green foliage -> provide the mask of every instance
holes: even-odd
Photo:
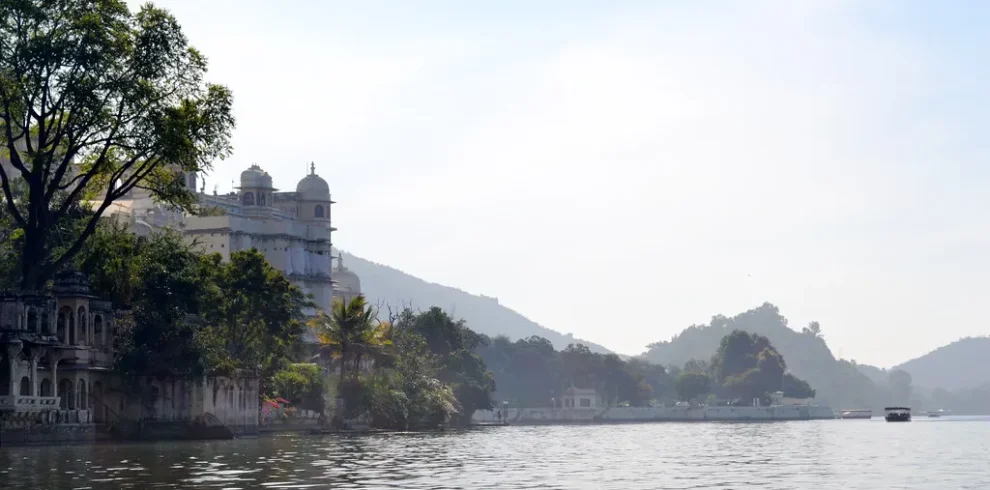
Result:
[[[496,396],[514,406],[533,407],[549,406],[552,398],[559,397],[564,390],[572,385],[579,388],[594,388],[608,405],[629,404],[635,406],[645,406],[655,399],[673,394],[673,380],[664,367],[637,359],[625,361],[613,354],[604,355],[593,352],[582,344],[572,344],[562,351],[555,351],[549,340],[539,337],[531,337],[513,342],[504,337],[496,337],[480,344],[477,349],[486,364],[495,375],[497,386]]]
[[[808,326],[802,329],[802,333],[817,338],[824,339],[819,322],[815,321],[811,321]]]
[[[689,327],[669,341],[654,343],[643,357],[652,362],[667,365],[681,366],[693,359],[706,359],[719,349],[723,338],[737,329],[767,338],[776,350],[786,361],[786,370],[794,376],[807,381],[815,391],[818,402],[836,408],[866,408],[881,409],[888,398],[885,378],[878,384],[862,373],[854,363],[836,359],[821,337],[799,332],[788,327],[788,322],[774,305],[767,303],[732,317],[718,315],[713,317],[708,325],[697,325]]]
[[[410,399],[402,388],[402,382],[400,373],[392,371],[378,370],[366,379],[363,404],[367,409],[371,418],[371,425],[375,427],[403,430],[409,428],[410,406]]]
[[[309,363],[305,364],[291,364],[274,374],[271,382],[270,397],[282,397],[297,407],[322,413],[325,407],[324,396],[326,389],[322,373],[317,364]]]
[[[111,221],[102,223],[77,258],[77,266],[89,275],[93,293],[113,301],[116,307],[131,311],[118,324],[115,340],[116,368],[121,374],[135,376],[231,374],[238,370],[257,372],[261,379],[261,392],[266,393],[275,374],[288,366],[293,349],[302,331],[302,308],[309,304],[301,292],[289,283],[280,272],[272,268],[257,250],[235,252],[228,263],[221,262],[219,254],[205,255],[191,248],[178,233],[166,231],[142,238],[129,233],[121,226]]]
[[[440,308],[434,307],[427,311],[418,314],[406,309],[399,317],[395,325],[396,334],[412,337],[405,342],[412,343],[416,342],[414,336],[420,336],[438,370],[436,379],[452,389],[454,399],[449,408],[456,409],[455,404],[460,406],[455,422],[460,425],[469,425],[471,416],[477,409],[490,409],[493,403],[491,395],[495,388],[494,376],[488,370],[484,361],[474,350],[486,340],[466,327],[463,321],[455,321]],[[429,380],[426,392],[432,397],[429,406],[446,406],[443,402],[446,396],[441,387]],[[424,344],[419,344],[420,350]]]
[[[219,264],[219,255],[211,256],[213,276],[206,279],[213,283],[208,287],[213,294],[213,301],[199,312],[208,324],[201,339],[207,350],[207,363],[217,372],[229,372],[239,369],[259,372],[264,393],[267,381],[279,370],[286,366],[294,345],[298,342],[304,328],[302,309],[310,304],[300,290],[289,283],[282,273],[272,267],[257,249],[231,253],[229,262]]]
[[[316,334],[320,357],[326,362],[335,361],[340,371],[340,393],[344,399],[345,415],[353,417],[360,408],[361,386],[359,379],[362,359],[385,360],[388,346],[392,344],[391,335],[391,325],[377,320],[375,311],[366,302],[364,296],[357,296],[347,303],[337,298],[331,307],[330,314],[321,313],[310,322]]]
[[[742,399],[762,398],[767,399],[769,394],[781,390],[786,363],[766,337],[739,330],[735,330],[723,338],[711,364],[715,379],[719,383],[732,395]]]
[[[378,428],[402,430],[411,429],[430,429],[444,426],[453,421],[462,410],[453,388],[446,382],[440,380],[442,356],[436,355],[421,335],[411,329],[402,328],[392,331],[394,342],[386,346],[391,355],[380,357],[374,370],[363,375],[348,375],[344,380],[345,418],[353,418],[365,412],[369,417],[371,425]],[[414,316],[410,311],[409,317]]]
[[[90,275],[94,295],[115,299],[117,307],[131,310],[130,328],[118,328],[118,335],[127,337],[115,339],[116,369],[124,375],[202,375],[209,371],[198,335],[202,325],[190,317],[212,305],[217,292],[209,280],[214,262],[188,247],[178,234],[167,232],[154,235],[148,239],[139,238],[107,225],[79,256],[80,267]]]
[[[229,154],[233,124],[231,93],[227,88],[205,82],[206,58],[189,45],[177,21],[165,11],[147,4],[132,14],[123,0],[74,1],[70,0],[25,0],[0,2],[0,146],[11,167],[0,167],[0,177],[7,213],[23,235],[19,244],[21,263],[20,282],[23,289],[39,289],[64,264],[68,263],[80,250],[109,206],[135,188],[147,188],[162,202],[192,209],[192,191],[182,185],[184,173],[207,170],[215,159]],[[73,206],[93,207],[80,230],[69,230],[65,248],[56,246],[63,224],[73,222]]]
[[[912,391],[912,376],[905,371],[895,369],[890,372],[888,376],[888,385],[890,389],[890,402],[903,405],[909,404]]]
[[[694,372],[683,372],[676,378],[675,388],[679,398],[684,401],[691,401],[696,399],[700,396],[710,392],[712,384],[711,378],[705,374]]]
[[[789,373],[785,373],[783,378],[782,385],[782,390],[786,397],[795,398],[813,398],[816,396],[816,392],[807,382],[796,377]]]

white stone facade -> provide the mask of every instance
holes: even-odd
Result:
[[[333,297],[331,234],[335,230],[330,222],[332,203],[328,183],[315,172],[315,165],[311,164],[310,173],[300,180],[294,192],[280,192],[273,187],[271,176],[255,164],[241,174],[240,185],[235,192],[223,195],[198,193],[200,206],[209,211],[203,215],[191,216],[176,212],[154,202],[149,196],[136,192],[115,204],[110,210],[111,214],[124,217],[134,232],[143,235],[157,229],[166,227],[181,231],[189,241],[206,253],[219,253],[225,261],[235,252],[254,248],[263,253],[271,265],[284,273],[291,282],[312,297],[317,308],[329,311]],[[193,174],[185,178],[186,185],[194,190],[197,180]],[[311,316],[317,311],[308,311]]]

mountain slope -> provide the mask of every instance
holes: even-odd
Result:
[[[990,370],[986,369],[990,358],[990,337],[971,337],[962,339],[939,348],[923,356],[906,362],[896,367],[909,373],[912,377],[912,385],[928,388],[940,388],[951,390],[974,388],[990,384]]]
[[[834,357],[823,338],[809,333],[798,332],[788,327],[786,318],[780,315],[778,308],[768,303],[730,318],[720,315],[713,317],[711,324],[691,326],[668,341],[652,344],[642,358],[654,363],[680,366],[692,359],[709,360],[716,351],[723,336],[737,329],[766,336],[785,359],[789,372],[806,381],[817,391],[817,398],[834,409],[851,408],[881,408],[888,397],[884,387],[878,386],[851,363]]]
[[[582,343],[594,352],[605,353],[612,352],[602,346],[565,335],[537,324],[515,311],[499,304],[496,298],[473,295],[457,289],[425,281],[390,267],[372,262],[350,254],[343,251],[344,260],[347,267],[359,276],[363,293],[371,304],[389,305],[394,309],[400,309],[407,306],[417,310],[437,306],[443,308],[456,318],[462,318],[472,330],[489,336],[504,335],[513,340],[533,336],[539,336],[550,340],[556,349],[562,350],[572,343]]]

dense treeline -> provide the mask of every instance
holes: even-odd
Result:
[[[422,313],[406,309],[390,320],[379,320],[376,311],[359,296],[347,303],[336,301],[329,315],[322,315],[313,322],[317,332],[320,356],[330,362],[339,377],[338,390],[344,405],[338,418],[351,419],[367,416],[369,424],[379,428],[402,429],[430,428],[448,424],[467,425],[474,411],[492,407],[493,377],[479,356],[474,351],[484,339],[468,328],[463,321],[456,321],[436,306]]]
[[[424,312],[403,311],[388,321],[379,321],[377,313],[361,296],[348,303],[337,301],[330,312],[308,322],[302,311],[313,304],[255,249],[231,253],[230,261],[222,261],[220,255],[202,253],[179,233],[166,230],[143,237],[136,236],[114,220],[103,220],[74,259],[74,267],[88,277],[93,295],[109,300],[121,311],[113,337],[114,369],[126,381],[136,381],[144,377],[228,375],[246,374],[259,376],[262,399],[326,414],[337,422],[360,420],[380,428],[413,429],[468,423],[475,409],[491,407],[492,376],[475,350],[485,339],[436,307]],[[16,287],[18,247],[8,242],[0,245],[0,268],[7,287]],[[154,396],[143,391],[146,383],[128,383],[135,396]],[[17,229],[8,221],[0,223],[2,233],[18,237]],[[314,329],[316,344],[303,342],[306,330]],[[333,401],[339,396],[345,402],[339,407]]]
[[[769,393],[784,391],[786,396],[797,398],[814,397],[814,391],[807,383],[786,372],[786,363],[766,337],[735,331],[723,338],[720,346],[709,361],[690,360],[682,366],[665,367],[639,359],[624,360],[614,354],[598,354],[579,344],[573,344],[561,351],[556,351],[548,340],[538,337],[512,341],[502,336],[482,343],[478,351],[497,379],[496,398],[516,406],[529,407],[549,406],[567,387],[592,388],[597,390],[604,404],[611,406],[623,405],[640,406],[677,401],[707,400],[712,403],[751,403],[755,397],[769,403]]]
[[[478,348],[481,357],[494,374],[497,384],[496,398],[519,407],[546,407],[568,387],[597,389],[604,403],[611,405],[626,403],[636,406],[649,405],[653,400],[671,396],[673,380],[662,366],[650,364],[640,360],[625,361],[615,354],[601,354],[592,352],[584,345],[572,344],[562,351],[556,351],[549,340],[539,337],[518,340],[514,342],[501,336],[485,340]]]
[[[787,359],[786,372],[807,381],[814,390],[818,401],[835,409],[856,408],[868,408],[881,409],[891,399],[885,382],[877,384],[860,372],[853,362],[836,359],[826,344],[822,327],[813,322],[800,331],[789,328],[787,320],[774,305],[767,303],[732,317],[715,315],[708,324],[688,327],[669,341],[653,343],[644,357],[650,361],[666,365],[682,365],[694,359],[709,359],[713,352],[719,349],[723,338],[737,329],[767,338],[781,355]]]

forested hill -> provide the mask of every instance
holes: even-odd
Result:
[[[433,306],[441,307],[454,317],[464,319],[472,330],[491,336],[504,335],[514,340],[534,336],[539,336],[550,340],[556,349],[562,350],[572,343],[585,344],[591,351],[606,354],[612,352],[602,346],[566,335],[539,325],[513,310],[500,304],[493,298],[475,295],[450,287],[428,282],[390,267],[372,262],[344,252],[343,257],[346,266],[360,277],[363,292],[371,304],[387,304],[395,308],[408,307],[425,310]]]
[[[962,339],[939,348],[923,356],[906,362],[896,367],[909,373],[915,386],[930,388],[941,388],[951,390],[982,387],[990,384],[990,370],[986,369],[990,355],[990,337],[972,337]]]
[[[833,409],[852,408],[879,408],[887,401],[888,395],[884,388],[878,386],[849,362],[835,359],[816,324],[799,332],[788,327],[787,321],[773,304],[766,303],[761,306],[730,318],[720,315],[713,317],[710,324],[691,326],[668,341],[651,344],[647,352],[640,357],[654,363],[681,366],[693,359],[708,361],[718,348],[722,337],[737,329],[766,336],[785,359],[789,371],[796,376],[807,381],[818,393],[818,399],[829,404]]]

